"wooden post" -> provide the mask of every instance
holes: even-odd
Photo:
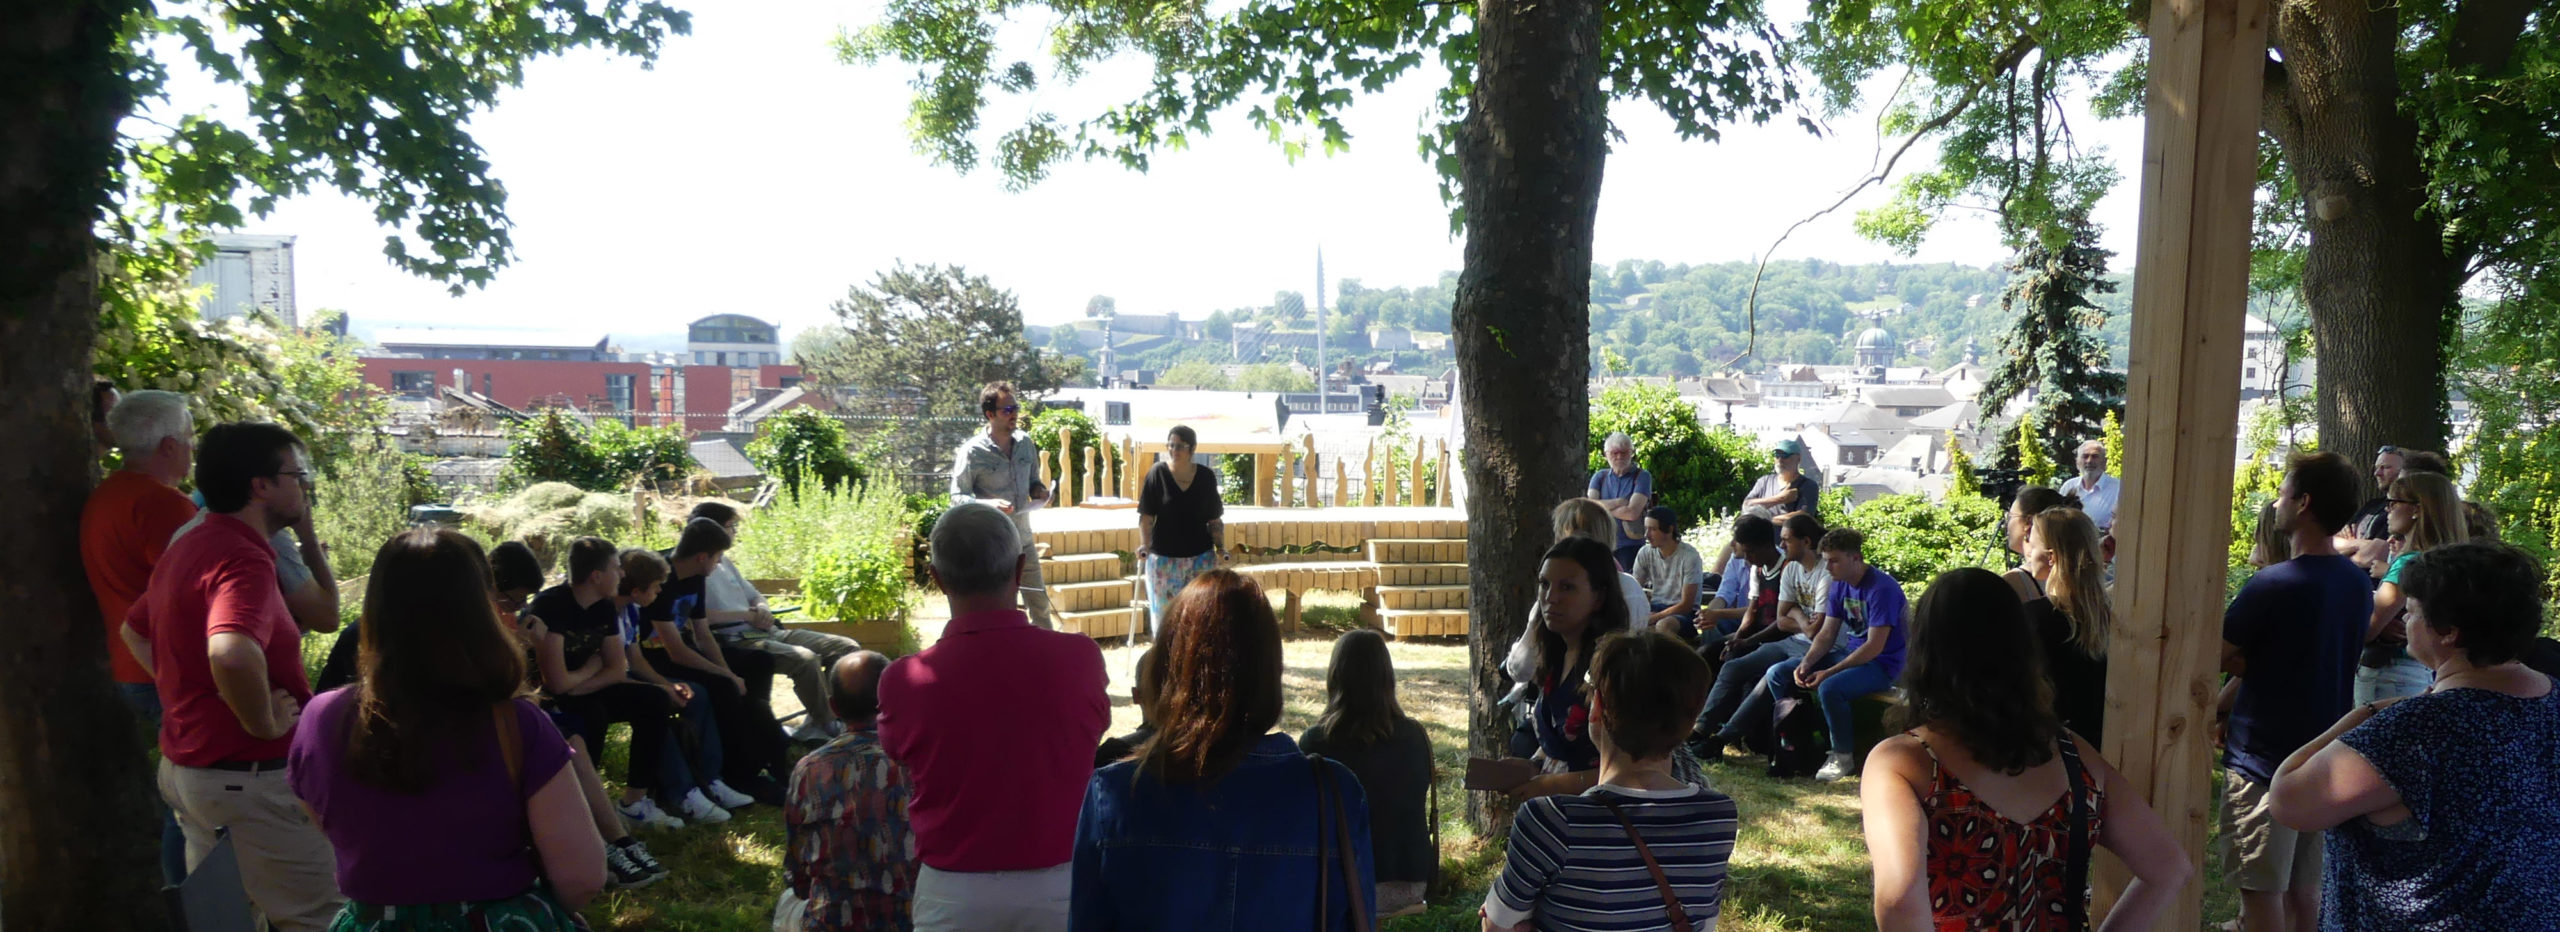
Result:
[[[1251,499],[1256,506],[1269,507],[1271,503],[1271,480],[1273,469],[1272,465],[1273,457],[1267,453],[1255,453],[1253,456],[1254,470]]]
[[[1364,463],[1363,484],[1359,504],[1370,505],[1380,504],[1377,499],[1379,471],[1375,437],[1367,442]]]
[[[1086,447],[1082,452],[1082,479],[1079,485],[1077,500],[1080,504],[1093,498],[1098,490],[1100,480],[1099,469],[1099,449],[1096,445]]]
[[[1144,477],[1153,464],[1152,460],[1143,464],[1137,462],[1138,446],[1134,436],[1123,438],[1123,461],[1124,467],[1121,497],[1133,500],[1139,496],[1139,488],[1143,483]]]
[[[1307,497],[1307,506],[1316,507],[1322,504],[1319,492],[1319,486],[1322,475],[1321,462],[1316,451],[1313,432],[1302,436],[1303,441]],[[1337,494],[1335,504],[1341,503]]]
[[[1060,482],[1053,489],[1052,496],[1054,504],[1071,507],[1074,503],[1075,467],[1071,428],[1061,427],[1059,431],[1059,442],[1056,448]]]
[[[1340,507],[1355,504],[1348,498],[1348,489],[1347,472],[1344,463],[1341,459],[1337,459],[1333,462],[1334,467],[1335,489],[1333,500],[1335,506]]]
[[[1426,438],[1417,437],[1412,457],[1409,462],[1410,466],[1410,492],[1405,503],[1410,506],[1419,506],[1425,504],[1426,483],[1426,471],[1424,471]]]
[[[1377,506],[1394,506],[1398,489],[1394,463],[1391,455],[1378,458],[1378,473],[1372,475],[1372,482],[1377,491]]]
[[[2123,612],[2110,640],[2106,758],[2151,800],[2202,875],[2203,846],[2215,808],[2210,773],[2214,757],[2208,734],[2217,686],[2241,353],[2248,282],[2267,22],[2267,0],[2160,0],[2152,5],[2140,228],[2128,385],[2126,438],[2130,451],[2119,512],[2133,521],[2119,564]],[[2185,930],[2199,927],[2203,881],[2188,884],[2177,907],[2154,927]],[[2111,901],[2126,879],[2122,867],[2101,859],[2102,900]]]
[[[1453,465],[1451,452],[1444,440],[1438,460],[1437,497],[1436,504],[1443,508],[1450,507],[1452,499],[1453,478],[1452,471]]]

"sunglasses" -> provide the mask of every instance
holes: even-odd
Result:
[[[1019,413],[1020,409],[1019,405],[1006,405],[995,409],[999,413],[1011,415]]]

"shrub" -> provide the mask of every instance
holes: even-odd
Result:
[[[392,535],[409,526],[409,507],[438,500],[443,494],[432,482],[422,457],[402,453],[386,441],[356,444],[323,465],[324,479],[316,485],[315,529],[328,544],[333,572],[342,580],[367,573],[378,548]]]
[[[904,560],[886,539],[841,542],[811,557],[801,581],[808,612],[815,618],[849,621],[869,621],[895,617],[905,604],[908,582]]]
[[[850,455],[844,424],[818,411],[805,407],[785,410],[759,423],[756,437],[746,447],[745,453],[760,469],[779,478],[788,495],[796,501],[806,480],[814,479],[824,491],[833,492],[850,483],[867,481],[867,469]]]
[[[1998,569],[2006,566],[2002,508],[1996,500],[1980,496],[1953,496],[1941,503],[1913,494],[1883,496],[1847,509],[1845,488],[1826,496],[1840,526],[1854,528],[1866,536],[1866,559],[1904,584],[1917,598],[1917,590],[1948,569],[1975,566]]]
[[[814,491],[797,499],[781,497],[761,509],[744,510],[737,542],[730,554],[742,573],[752,579],[805,579],[818,556],[827,550],[876,542],[888,547],[905,525],[903,499],[885,482],[831,491]]]
[[[511,486],[558,482],[594,491],[620,491],[636,483],[663,483],[682,479],[691,468],[690,449],[681,432],[673,427],[632,428],[613,418],[600,418],[585,424],[559,409],[547,409],[537,416],[508,425],[509,459],[505,478]]]
[[[1601,449],[1608,434],[1623,430],[1633,441],[1636,464],[1652,472],[1657,503],[1669,506],[1686,521],[1695,522],[1713,514],[1735,509],[1763,470],[1764,454],[1753,439],[1726,428],[1706,429],[1699,420],[1696,409],[1667,384],[1637,382],[1612,385],[1594,398],[1591,405],[1588,462],[1593,471],[1608,468]]]
[[[1085,451],[1101,445],[1104,456],[1116,464],[1120,458],[1116,447],[1101,443],[1101,434],[1091,417],[1081,410],[1061,407],[1041,406],[1023,416],[1021,429],[1029,435],[1040,451],[1039,460],[1046,472],[1062,485],[1080,485],[1083,479]],[[1069,443],[1062,449],[1058,439],[1062,429],[1068,433]]]
[[[583,491],[567,483],[549,482],[534,485],[495,502],[466,509],[465,521],[493,544],[511,540],[524,541],[548,567],[555,564],[571,539],[593,535],[614,541],[630,531],[634,512],[629,497],[608,493]]]

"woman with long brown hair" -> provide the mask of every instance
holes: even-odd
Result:
[[[1987,570],[1966,567],[1939,575],[1918,601],[1899,717],[1910,729],[1875,746],[1864,766],[1862,787],[1865,833],[1874,869],[1874,908],[1878,929],[1888,932],[2149,927],[2193,872],[2162,820],[2087,741],[2074,737],[2054,714],[2041,654],[2014,649],[2034,637],[2021,604],[2004,580]],[[2087,915],[2091,851],[2102,846],[2122,859],[2134,876],[2102,923]]]
[[[1403,712],[1398,701],[1396,675],[1386,641],[1379,632],[1363,628],[1344,633],[1336,642],[1327,673],[1327,705],[1317,722],[1301,735],[1300,749],[1345,763],[1359,780],[1370,805],[1380,915],[1391,916],[1422,909],[1425,890],[1437,871],[1438,853],[1430,838],[1428,795],[1432,792],[1432,753],[1428,735],[1421,724]]]
[[[296,733],[287,768],[293,786],[337,851],[339,888],[349,897],[336,929],[408,930],[428,916],[531,930],[583,929],[574,911],[594,897],[605,884],[605,851],[569,762],[569,747],[541,710],[525,698],[524,662],[517,640],[495,612],[489,563],[478,544],[454,530],[421,528],[394,535],[377,554],[365,597],[356,683],[313,698]]]
[[[1170,605],[1152,718],[1157,729],[1131,759],[1094,772],[1078,821],[1072,865],[1071,929],[1247,931],[1366,929],[1373,923],[1374,886],[1368,808],[1360,782],[1342,763],[1305,757],[1286,733],[1272,733],[1282,714],[1282,664],[1277,622],[1259,585],[1229,570],[1215,569],[1196,577]]]
[[[2471,537],[2461,498],[2448,476],[2433,472],[2403,472],[2386,491],[2385,516],[2393,548],[2389,566],[2374,593],[2374,611],[2368,623],[2365,648],[2355,674],[2353,700],[2356,704],[2422,694],[2434,678],[2431,669],[2408,653],[2404,615],[2406,596],[2400,581],[2401,570],[2423,552],[2468,541]]]
[[[2105,585],[2105,568],[2099,553],[2099,531],[2080,509],[2055,506],[2034,516],[2023,552],[2024,566],[2041,594],[2023,605],[2046,663],[2045,668],[2055,688],[2055,708],[2063,724],[2093,743],[2101,742],[2107,663],[2107,648],[2115,617]]]

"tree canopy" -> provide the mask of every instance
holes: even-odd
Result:
[[[1010,380],[1025,397],[1056,391],[1075,372],[1060,356],[1035,349],[1023,335],[1022,317],[1016,297],[958,266],[929,265],[911,268],[901,263],[866,286],[857,285],[831,306],[843,331],[862,337],[813,340],[806,346],[795,345],[811,380],[845,387],[869,402],[914,414],[962,417],[975,414],[977,393],[984,383]]]

